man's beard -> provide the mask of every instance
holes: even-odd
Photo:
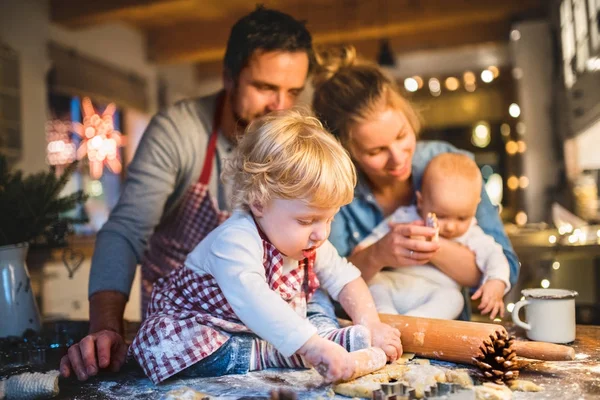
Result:
[[[233,117],[236,124],[236,130],[240,133],[244,132],[247,127],[250,123],[251,121],[248,120],[242,117],[237,113],[235,109],[232,109]]]
[[[237,85],[233,90],[231,96],[231,107],[233,119],[236,124],[237,133],[242,134],[251,122],[267,114],[267,110],[259,114],[253,115],[252,119],[248,119],[241,116],[237,110],[238,108],[238,100],[239,98]]]

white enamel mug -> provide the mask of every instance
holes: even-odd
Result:
[[[516,303],[512,313],[513,322],[518,326],[526,330],[526,336],[531,340],[555,343],[565,343],[574,342],[576,334],[575,297],[579,294],[575,291],[563,289],[547,289],[538,288],[534,289],[526,289],[521,292],[525,299]],[[519,310],[525,306],[526,323],[519,319]]]

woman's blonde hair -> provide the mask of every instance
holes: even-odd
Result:
[[[389,76],[376,64],[357,59],[355,49],[349,46],[340,48],[321,51],[316,54],[317,64],[317,71],[313,77],[313,82],[315,89],[313,96],[313,108],[316,115],[327,129],[338,138],[347,147],[351,138],[351,128],[358,123],[366,121],[374,112],[389,108],[400,110],[404,114],[417,136],[421,128],[421,123],[415,111],[409,103],[401,94],[393,78]]]
[[[345,149],[327,132],[316,118],[296,109],[272,113],[251,123],[239,141],[234,154],[226,161],[222,178],[233,182],[233,207],[248,210],[251,204],[266,205],[271,198],[306,200],[309,205],[318,208],[336,208],[351,203],[356,183],[356,172],[349,156]]]

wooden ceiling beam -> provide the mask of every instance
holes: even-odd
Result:
[[[428,31],[423,31],[416,34],[409,34],[391,38],[390,43],[392,50],[396,55],[419,50],[430,50],[455,47],[485,43],[499,43],[506,42],[510,29],[510,23],[506,21],[497,21],[495,22],[470,24],[448,29],[435,29]],[[380,39],[355,40],[352,44],[356,49],[359,57],[372,61],[376,61],[380,47]],[[222,59],[196,63],[196,75],[199,80],[210,79],[222,76]],[[345,43],[331,43],[331,45],[340,45]]]
[[[424,30],[419,32],[392,37],[389,39],[391,48],[396,55],[400,55],[404,53],[423,50],[431,50],[464,46],[492,42],[506,42],[510,31],[510,23],[504,19],[499,21],[491,21],[483,23],[474,23],[447,28]],[[374,61],[377,59],[380,47],[381,39],[368,39],[370,40],[356,41],[352,43],[355,47],[360,57]]]
[[[194,6],[194,0],[81,0],[77,1],[69,0],[50,0],[50,13],[52,22],[57,23],[69,28],[80,28],[110,22],[121,21],[134,23],[151,17],[156,15],[169,16],[175,16],[191,6]]]
[[[463,26],[494,24],[504,21],[509,21],[517,15],[541,10],[543,1],[539,0],[458,0],[454,1],[442,0],[397,0],[392,2],[353,0],[332,0],[327,2],[306,6],[301,3],[287,9],[283,3],[281,9],[300,19],[305,19],[314,39],[315,44],[353,43],[384,38],[410,38],[417,43],[421,42],[420,36],[429,32],[440,32],[447,31],[459,34]],[[233,16],[227,20],[184,23],[166,28],[150,29],[148,33],[148,52],[150,59],[159,63],[190,62],[212,62],[222,59],[230,28],[239,16]]]

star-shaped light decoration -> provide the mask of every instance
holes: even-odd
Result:
[[[117,148],[122,147],[123,139],[120,132],[114,129],[113,117],[116,107],[114,103],[108,104],[101,116],[95,111],[90,99],[86,97],[82,100],[83,120],[83,124],[77,123],[74,124],[74,132],[83,139],[77,151],[77,156],[80,160],[87,155],[89,161],[90,175],[93,179],[98,179],[102,175],[104,164],[114,173],[117,174],[121,172],[122,166]]]
[[[60,175],[62,172],[65,166],[73,162],[76,157],[76,146],[72,141],[70,135],[72,125],[70,121],[63,121],[59,119],[53,119],[46,122],[45,127],[47,146],[46,152],[48,156],[46,160],[48,164],[56,167],[56,173]]]

